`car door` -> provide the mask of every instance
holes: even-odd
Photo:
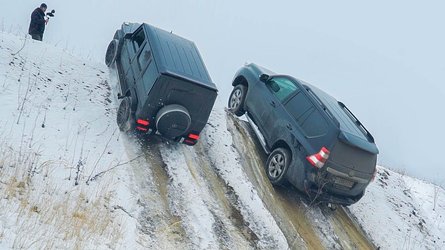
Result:
[[[328,125],[326,120],[323,116],[321,112],[317,108],[314,103],[310,101],[309,97],[303,91],[299,91],[298,93],[288,100],[288,101],[285,105],[286,110],[292,118],[296,127],[295,128],[299,135],[299,141],[304,144],[306,142],[310,143],[311,145],[316,147],[317,149],[322,147],[325,140],[323,136],[327,134],[328,130]],[[303,145],[305,148],[309,145]]]
[[[129,88],[133,88],[136,79],[135,78],[135,74],[133,68],[134,61],[137,53],[138,49],[135,45],[135,33],[130,39],[126,39],[123,46],[122,53],[122,61],[123,59],[122,65],[125,76],[125,79],[127,84]]]
[[[147,38],[142,25],[139,29],[137,29],[129,41],[132,41],[128,45],[128,49],[131,60],[130,62],[130,66],[127,72],[127,77],[132,86],[130,87],[136,89],[136,97],[138,101],[138,105],[142,105],[145,101],[144,97],[146,97],[145,90],[141,79],[142,71],[140,60],[142,61],[141,56],[140,56],[145,47],[147,43]]]
[[[246,105],[248,112],[249,116],[253,119],[260,130],[263,134],[263,127],[261,118],[266,110],[270,106],[265,101],[263,97],[265,94],[269,94],[269,91],[265,83],[258,79],[255,83],[250,85],[247,93],[246,100]]]
[[[139,105],[143,105],[147,96],[147,92],[144,86],[143,77],[144,72],[147,65],[147,47],[150,52],[152,51],[149,49],[148,40],[146,34],[142,26],[140,29],[136,31],[132,39],[133,40],[133,44],[135,51],[135,56],[132,62],[131,67],[134,74],[134,82],[135,86],[134,86],[137,91],[138,95]]]
[[[267,105],[267,107],[263,113],[261,119],[263,122],[263,126],[264,135],[267,141],[273,143],[280,135],[284,129],[292,130],[292,127],[289,127],[290,122],[289,121],[290,118],[285,109],[284,104],[294,95],[300,90],[295,83],[290,79],[286,77],[282,76],[277,76],[271,78],[266,84],[267,89],[268,89],[266,97],[264,101]]]

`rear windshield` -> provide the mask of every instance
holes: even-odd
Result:
[[[345,111],[340,105],[337,100],[323,91],[309,84],[305,83],[305,85],[308,85],[315,94],[319,97],[322,102],[327,108],[333,114],[340,124],[340,129],[343,131],[356,136],[364,140],[368,141],[368,139],[361,129],[357,125]]]

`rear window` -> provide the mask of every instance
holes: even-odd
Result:
[[[286,105],[286,108],[293,117],[297,122],[302,129],[305,135],[309,137],[317,137],[326,134],[327,130],[327,125],[326,121],[322,115],[302,92],[298,92]]]

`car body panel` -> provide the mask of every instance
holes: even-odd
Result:
[[[156,130],[155,123],[156,116],[160,109],[167,105],[174,104],[182,105],[190,113],[191,124],[185,136],[190,133],[199,134],[207,122],[217,96],[217,87],[212,81],[199,52],[195,44],[186,39],[148,24],[124,23],[120,29],[115,32],[114,39],[119,40],[118,53],[116,64],[118,72],[122,96],[131,96],[133,112],[136,119],[150,120],[151,129]]]
[[[335,201],[341,204],[350,205],[362,197],[365,189],[371,181],[376,165],[378,150],[371,135],[351,112],[341,103],[312,85],[286,75],[280,75],[254,64],[247,64],[235,74],[233,85],[240,84],[248,85],[244,109],[263,135],[269,153],[278,145],[286,145],[292,151],[292,160],[286,175],[289,182],[305,193],[321,193],[316,189],[321,189],[324,201]],[[306,157],[318,153],[323,146],[331,151],[331,155],[322,169],[318,169],[310,164]],[[261,82],[260,77],[263,73],[270,76],[267,82]],[[281,85],[285,88],[277,88],[272,84]],[[287,91],[285,86],[291,86]],[[329,98],[329,102],[325,100]]]

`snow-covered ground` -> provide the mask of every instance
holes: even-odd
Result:
[[[121,208],[131,197],[124,174],[120,173],[122,164],[128,161],[120,139],[121,135],[115,124],[115,110],[108,82],[108,70],[103,65],[84,61],[72,56],[57,48],[41,43],[1,33],[0,38],[0,227],[0,248],[64,248],[69,247],[86,248],[109,248],[122,247],[133,241],[136,225]],[[18,52],[24,43],[24,49]]]
[[[383,249],[445,249],[445,190],[436,185],[404,175],[398,173],[379,166],[376,181],[369,186],[365,196],[356,204],[350,207],[349,209],[359,223],[375,243]]]
[[[263,167],[265,156],[247,123],[226,114],[223,107],[216,106],[197,146],[190,147],[154,138],[139,140],[120,133],[115,123],[117,81],[114,73],[100,63],[85,61],[52,46],[6,34],[0,34],[0,248],[52,249],[69,248],[96,249],[284,249],[320,249],[370,249],[374,247],[385,249],[443,249],[445,237],[445,191],[437,186],[381,168],[375,182],[371,184],[364,198],[356,205],[333,212],[324,207],[312,206],[293,189],[273,188],[265,177]]]

